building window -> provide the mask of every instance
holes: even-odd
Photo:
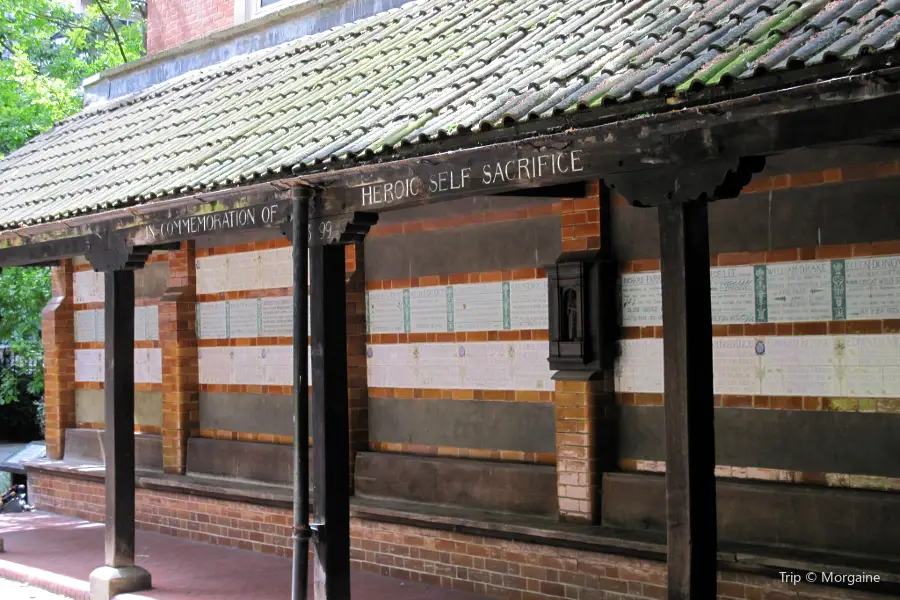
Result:
[[[310,0],[236,0],[235,15],[236,24],[248,21],[254,18],[266,15],[291,5],[300,4]]]

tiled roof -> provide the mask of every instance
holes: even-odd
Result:
[[[553,116],[563,111],[594,109],[609,102],[685,92],[769,72],[896,49],[900,32],[900,0],[418,0],[395,10],[174,79],[127,98],[88,108],[41,135],[0,163],[0,228],[16,227],[290,172],[292,168],[315,169],[318,161],[366,156],[399,145]]]

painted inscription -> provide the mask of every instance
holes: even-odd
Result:
[[[649,326],[662,324],[662,296],[660,271],[634,274],[623,274],[621,278],[621,325],[626,326]]]
[[[447,309],[447,291],[445,287],[432,287],[410,288],[410,331],[416,333],[449,332]]]
[[[844,261],[846,277],[846,319],[872,319],[897,318],[900,314],[900,256],[886,256],[856,259],[848,259]]]
[[[231,210],[179,217],[157,223],[151,223],[146,225],[143,238],[149,241],[194,237],[207,234],[235,229],[242,229],[260,226],[270,226],[275,224],[285,217],[282,213],[282,208],[277,204],[245,206]]]
[[[549,315],[548,310],[548,284],[546,278],[533,280],[515,281],[508,283],[509,291],[509,300],[504,309],[510,316],[509,329],[519,330],[524,329],[535,329],[540,330],[548,328]]]
[[[768,318],[770,322],[824,321],[830,320],[832,315],[831,294],[831,270],[828,262],[809,262],[807,263],[788,263],[767,265],[767,292]]]
[[[712,322],[716,324],[729,323],[750,323],[755,321],[754,300],[754,274],[752,265],[739,267],[715,268],[710,270],[711,292]]]
[[[415,176],[367,185],[360,188],[361,207],[395,204],[417,198],[426,198],[444,193],[486,188],[520,182],[536,182],[546,178],[578,173],[585,170],[581,149],[562,152],[550,152],[533,156],[493,162],[435,172],[425,176]]]

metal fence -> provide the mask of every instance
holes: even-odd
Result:
[[[13,368],[25,375],[31,375],[44,368],[42,358],[32,359],[15,354],[9,346],[4,345],[0,345],[0,371]]]

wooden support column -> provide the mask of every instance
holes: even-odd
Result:
[[[721,157],[716,160],[677,169],[651,170],[607,178],[610,185],[633,205],[658,208],[664,341],[664,396],[666,453],[668,600],[704,600],[716,597],[717,514],[716,509],[712,337],[709,249],[708,201],[735,197],[765,165],[764,157]],[[673,140],[673,153],[689,142],[680,138]]]
[[[343,245],[320,245],[310,249],[311,369],[312,399],[313,474],[314,522],[311,526],[315,551],[314,584],[316,600],[348,600],[350,595],[349,479],[350,475],[348,401],[345,253]]]
[[[143,267],[152,250],[128,248],[121,239],[110,234],[105,238],[101,238],[86,256],[94,268],[105,272],[104,318],[105,322],[104,356],[105,372],[104,390],[105,526],[105,565],[90,573],[91,600],[106,600],[118,594],[145,590],[151,587],[150,573],[134,565],[135,530],[134,342],[135,270]]]
[[[716,597],[716,553],[717,529],[714,466],[714,423],[712,337],[707,203],[703,200],[684,203],[663,204],[658,207],[664,330],[664,401],[665,409],[668,566],[668,600],[703,600]]]
[[[357,250],[377,218],[376,214],[358,212],[347,215],[338,228],[332,229],[310,227],[309,274],[310,289],[309,304],[311,327],[310,346],[312,399],[313,479],[313,521],[310,525],[314,550],[314,591],[316,600],[350,600],[350,515],[349,508],[351,465],[350,416],[353,412],[348,387],[348,322],[355,336],[361,305],[348,312],[348,286],[345,279],[348,270],[361,272],[357,254],[344,250],[347,244],[357,244]],[[364,304],[364,294],[350,295],[352,304]],[[355,362],[353,373],[358,374],[360,365]],[[314,196],[311,203],[315,205],[322,198]]]
[[[64,260],[51,270],[52,288],[52,297],[42,312],[42,339],[44,350],[45,384],[45,438],[48,457],[58,460],[64,457],[65,430],[75,426],[75,359],[74,316],[73,265],[71,260]]]
[[[104,352],[105,356],[105,375],[104,392],[106,491],[105,561],[107,566],[120,568],[134,566],[135,502],[134,394],[134,271],[119,270],[106,273],[104,310],[105,328]]]

